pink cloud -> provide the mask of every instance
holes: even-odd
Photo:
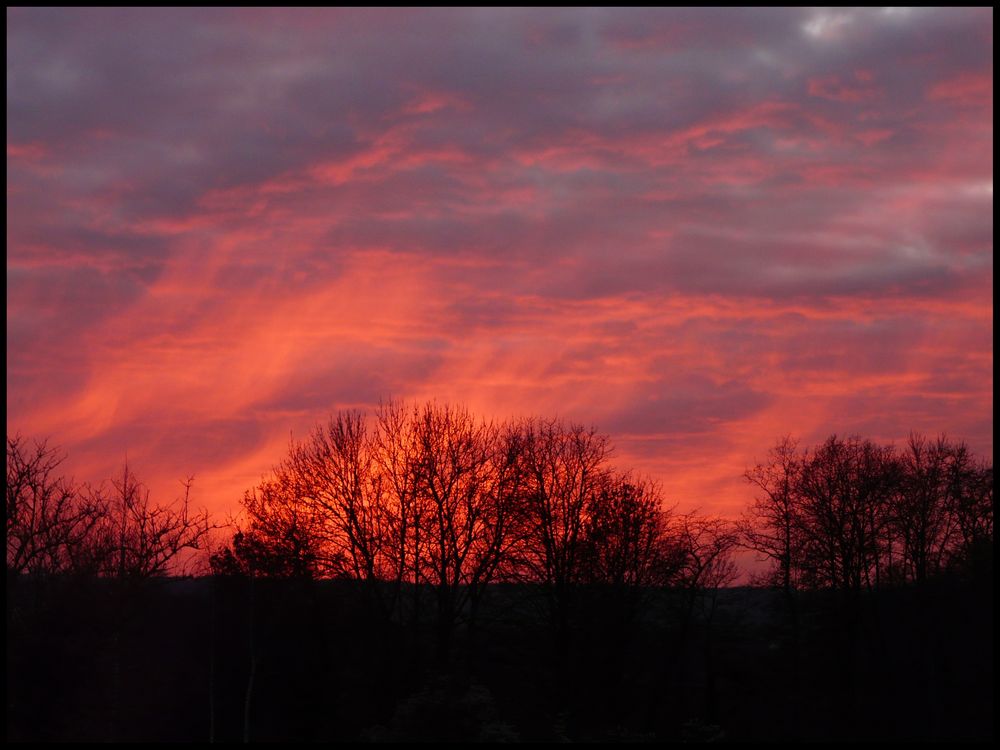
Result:
[[[658,478],[679,506],[735,515],[750,497],[741,472],[787,432],[815,442],[836,431],[901,441],[911,429],[949,432],[992,456],[992,73],[992,52],[975,13],[946,9],[889,20],[857,10],[835,40],[803,33],[811,12],[787,9],[420,11],[162,10],[108,17],[104,11],[20,12],[8,18],[8,430],[50,436],[67,451],[77,478],[98,481],[126,455],[159,496],[174,497],[178,480],[194,473],[196,497],[223,515],[297,436],[338,407],[370,408],[382,397],[460,401],[486,416],[557,414],[610,431],[621,463]]]
[[[874,74],[869,71],[855,71],[853,79],[834,75],[813,78],[808,81],[808,91],[810,95],[838,102],[855,104],[872,100],[881,96],[882,92],[880,88],[873,84]]]
[[[965,106],[991,106],[993,97],[993,78],[992,73],[967,72],[947,80],[936,83],[929,89],[927,96],[932,101],[945,101]]]

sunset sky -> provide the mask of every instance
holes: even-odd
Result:
[[[982,456],[993,455],[993,11],[988,9],[155,10],[7,10],[7,430],[61,445],[76,480],[100,482],[125,458],[161,501],[178,496],[182,477],[195,476],[193,499],[224,515],[297,438],[337,408],[372,409],[382,397],[460,402],[483,416],[556,415],[594,425],[612,437],[618,463],[654,477],[681,509],[735,516],[753,495],[740,474],[786,432],[812,445],[835,431],[899,442],[912,430],[963,438]]]

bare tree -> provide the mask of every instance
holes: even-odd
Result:
[[[469,624],[474,626],[479,606],[489,584],[500,577],[503,566],[521,541],[526,513],[525,495],[527,480],[523,462],[524,435],[516,424],[505,423],[496,427],[486,448],[489,456],[483,500],[485,511],[481,528],[472,551],[473,563],[468,577],[469,613]]]
[[[739,525],[743,544],[776,562],[771,577],[788,591],[798,585],[856,591],[894,581],[923,581],[964,559],[974,547],[983,549],[992,544],[992,465],[974,458],[964,443],[953,443],[943,436],[932,440],[913,433],[902,451],[858,437],[832,436],[821,445],[800,453],[792,439],[785,437],[772,449],[767,462],[748,469],[744,477],[760,491]]]
[[[91,541],[99,551],[94,555],[101,559],[100,571],[102,575],[123,579],[148,579],[186,571],[191,562],[184,554],[189,551],[204,551],[211,530],[215,527],[210,521],[206,510],[192,513],[189,500],[193,477],[183,483],[183,497],[167,505],[155,505],[150,502],[148,489],[129,468],[126,461],[119,477],[112,479],[110,489],[100,488],[92,492],[93,497],[102,504],[101,518],[94,530]]]
[[[43,440],[30,443],[20,435],[8,436],[6,466],[6,562],[8,574],[87,572],[91,558],[84,554],[84,547],[101,518],[102,505],[84,494],[69,480],[56,474],[65,457]]]
[[[418,412],[416,406],[408,407],[399,402],[390,400],[381,404],[376,414],[376,425],[370,446],[373,461],[381,478],[382,490],[386,498],[385,545],[388,578],[392,585],[392,599],[399,607],[402,618],[402,585],[405,580],[412,585],[411,623],[415,626],[419,623],[422,580],[419,563],[422,547],[426,540],[421,537],[424,506],[420,492],[420,450],[415,433]]]
[[[739,535],[734,525],[724,519],[701,516],[695,513],[689,513],[678,517],[671,529],[672,544],[684,558],[679,581],[687,589],[695,593],[714,592],[732,582],[738,573],[731,555],[739,544]]]
[[[587,547],[587,577],[590,581],[608,584],[617,588],[642,588],[661,583],[663,540],[669,513],[664,510],[659,488],[650,480],[636,478],[628,474],[614,472],[607,475],[599,491],[592,500],[585,521],[585,535]]]
[[[302,442],[292,443],[287,458],[243,501],[251,527],[235,540],[232,551],[215,559],[219,565],[238,565],[237,545],[249,554],[248,541],[256,540],[261,551],[290,554],[289,543],[309,555],[318,574],[343,576],[366,582],[386,617],[399,610],[403,580],[412,582],[414,589],[414,622],[418,619],[420,591],[425,585],[433,591],[442,646],[445,650],[455,623],[474,620],[480,599],[507,553],[523,484],[521,433],[507,426],[477,421],[463,408],[429,403],[420,408],[391,402],[381,405],[370,428],[361,412],[339,412]]]
[[[373,585],[387,574],[384,548],[388,538],[388,522],[382,478],[376,471],[364,417],[360,412],[339,412],[306,440],[292,447],[288,459],[278,471],[294,489],[299,499],[320,521],[320,527],[326,534],[326,541],[344,561],[350,576]]]
[[[950,455],[946,470],[947,505],[957,533],[951,555],[955,563],[964,565],[980,554],[992,549],[994,512],[993,499],[993,463],[975,457],[964,442],[950,445]],[[991,568],[992,562],[990,553],[990,560],[984,562]]]
[[[803,535],[802,558],[803,575],[810,585],[859,592],[863,587],[877,584],[885,551],[886,528],[897,481],[893,449],[857,437],[841,438],[834,435],[804,459],[798,484]]]
[[[281,482],[272,478],[262,480],[257,487],[245,493],[242,502],[247,522],[244,528],[237,527],[230,544],[211,556],[212,569],[216,574],[282,578],[317,578],[335,574],[344,568],[343,561],[325,546],[317,518],[304,506],[290,489]]]
[[[900,455],[900,482],[893,504],[891,521],[895,539],[900,542],[903,568],[910,578],[921,583],[941,569],[956,530],[948,499],[948,470],[953,450],[944,436],[932,441],[911,432],[906,448]]]
[[[771,560],[775,567],[770,573],[770,582],[779,584],[788,595],[795,587],[799,548],[801,543],[801,519],[799,515],[799,500],[796,493],[802,467],[802,462],[796,441],[786,435],[771,449],[766,463],[759,463],[744,473],[744,478],[756,488],[755,500],[738,523],[738,530],[743,545]]]
[[[428,581],[435,593],[440,653],[447,653],[452,628],[459,618],[467,616],[466,606],[477,602],[485,587],[493,578],[503,553],[511,516],[508,503],[516,465],[510,444],[496,425],[475,420],[464,408],[427,404],[419,411],[413,433],[418,452],[417,468],[418,472],[417,491],[426,510],[419,515],[421,531],[425,538],[417,563],[421,577]]]
[[[582,579],[585,526],[588,512],[605,481],[610,445],[606,436],[577,424],[565,425],[559,420],[535,419],[524,424],[524,458],[528,484],[526,495],[529,521],[521,560],[529,579],[541,582],[548,592],[553,620],[558,632],[566,634],[572,590]]]

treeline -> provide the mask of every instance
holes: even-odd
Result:
[[[912,434],[904,446],[885,445],[857,437],[832,436],[819,446],[800,450],[794,440],[786,436],[771,450],[768,460],[748,470],[744,476],[759,492],[740,524],[742,543],[770,559],[774,567],[761,581],[787,590],[829,588],[854,592],[910,582],[922,583],[936,575],[992,565],[993,523],[993,465],[974,456],[964,443]]]
[[[158,505],[128,467],[100,486],[77,484],[61,475],[61,455],[46,443],[7,436],[7,736],[9,740],[452,740],[981,739],[992,736],[992,465],[955,440],[914,435],[901,447],[839,435],[806,449],[786,437],[745,474],[756,498],[737,522],[671,509],[654,482],[616,466],[609,436],[560,419],[483,420],[456,406],[389,402],[370,415],[344,410],[297,442],[243,499],[243,517],[223,542],[209,543],[216,527],[207,513],[190,510],[187,490],[172,504]],[[743,547],[771,561],[754,588],[726,588],[739,576],[733,556]],[[184,571],[211,573],[190,581],[176,576]]]
[[[191,479],[184,483],[184,497],[168,504],[151,503],[148,490],[124,464],[121,474],[99,485],[77,484],[58,471],[65,457],[45,440],[31,441],[20,435],[7,436],[6,464],[6,566],[8,578],[25,575],[46,576],[152,578],[185,572],[181,564],[185,551],[204,551],[212,525],[206,511],[191,512],[189,501]]]
[[[753,502],[736,524],[668,508],[656,483],[613,465],[610,437],[582,425],[541,418],[486,422],[458,406],[381,404],[371,419],[356,411],[339,412],[301,441],[292,441],[285,457],[241,500],[245,517],[227,545],[209,556],[212,572],[282,578],[350,579],[374,584],[385,612],[403,619],[418,604],[405,601],[402,588],[433,591],[442,622],[473,619],[484,590],[493,582],[541,584],[548,592],[555,621],[564,615],[567,593],[576,584],[599,584],[634,590],[679,585],[724,585],[737,578],[731,552],[741,546],[769,558],[773,568],[754,581],[787,589],[867,589],[912,582],[969,566],[993,549],[993,467],[961,442],[912,434],[903,447],[835,435],[816,447],[802,448],[790,436],[778,441],[765,460],[744,474],[756,492]],[[46,443],[7,436],[7,569],[9,574],[66,574],[153,578],[183,572],[177,564],[207,550],[214,525],[206,512],[189,509],[190,478],[180,499],[167,505],[151,503],[148,490],[125,465],[119,475],[98,486],[78,485],[57,472],[63,457]]]
[[[738,541],[735,527],[723,520],[676,514],[666,507],[656,484],[613,467],[609,438],[593,429],[549,418],[486,423],[459,406],[383,404],[369,423],[360,412],[340,412],[302,441],[292,443],[284,460],[242,500],[248,522],[229,547],[211,558],[214,572],[269,577],[349,578],[366,583],[382,612],[398,621],[419,620],[422,600],[431,598],[443,649],[456,623],[474,626],[483,594],[495,582],[538,584],[545,593],[552,623],[565,630],[576,586],[606,585],[621,593],[621,605],[632,611],[649,588],[678,586],[699,590],[725,585],[737,576],[731,555]]]

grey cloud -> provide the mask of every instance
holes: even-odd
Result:
[[[693,434],[719,431],[726,423],[746,417],[762,409],[770,403],[771,397],[737,381],[731,381],[718,383],[707,377],[694,375],[667,376],[656,382],[643,387],[628,406],[608,414],[601,424],[614,433],[643,434]]]

